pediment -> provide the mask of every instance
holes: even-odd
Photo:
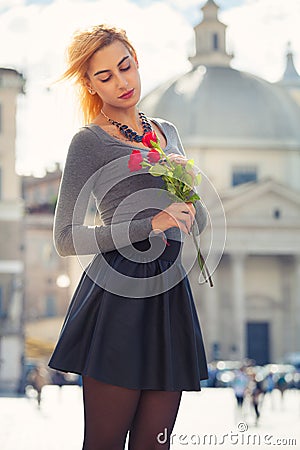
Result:
[[[300,192],[294,190],[272,179],[268,179],[258,182],[241,185],[231,189],[222,195],[221,198],[225,212],[227,224],[239,222],[246,224],[262,224],[278,226],[295,226],[300,225]]]

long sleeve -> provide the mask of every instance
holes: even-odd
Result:
[[[152,228],[152,217],[144,218],[110,225],[92,226],[84,225],[85,218],[90,197],[97,177],[101,176],[101,171],[105,164],[105,149],[98,136],[89,129],[83,127],[72,139],[68,152],[59,191],[57,204],[55,213],[53,234],[55,247],[60,256],[80,254],[84,255],[110,251],[128,245],[132,242],[137,242],[148,238]]]
[[[201,200],[197,200],[194,204],[196,211],[195,215],[195,219],[197,226],[195,229],[196,235],[199,236],[205,228],[207,224],[207,211]],[[175,135],[175,136],[177,143],[177,147],[181,154],[186,157],[186,154],[180,138],[178,132],[176,128],[173,124],[167,122],[172,129],[172,130]],[[195,192],[195,190],[192,191]]]

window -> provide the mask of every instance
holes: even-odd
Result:
[[[0,286],[0,318],[5,316],[4,307],[3,290],[2,286]]]
[[[257,181],[257,171],[256,167],[248,166],[244,166],[246,167],[237,167],[233,169],[232,174],[232,186],[236,186],[245,183],[250,182]]]
[[[56,302],[54,296],[53,296],[50,295],[46,297],[45,314],[46,317],[55,317],[56,315]]]
[[[213,48],[214,50],[218,50],[219,46],[219,39],[218,39],[219,37],[217,33],[214,33],[213,36]]]

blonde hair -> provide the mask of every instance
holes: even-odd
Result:
[[[90,94],[84,82],[88,77],[87,72],[89,61],[95,52],[117,40],[121,41],[127,48],[132,56],[136,59],[136,53],[134,48],[128,39],[125,30],[101,24],[84,30],[77,30],[74,34],[71,42],[67,49],[67,63],[68,67],[59,80],[73,79],[78,90],[77,91],[80,106],[83,117],[85,123],[90,123],[99,113],[103,105],[101,98],[97,95]]]

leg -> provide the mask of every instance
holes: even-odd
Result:
[[[85,422],[85,426],[83,450],[123,450],[125,444],[126,436],[135,413],[141,392],[140,390],[129,389],[100,382],[90,377],[84,376],[83,381],[84,414]]]
[[[130,432],[129,439],[129,450],[153,450],[157,449],[162,450],[166,450],[170,448],[170,438],[176,419],[180,403],[182,391],[166,391],[142,390],[140,399]]]

